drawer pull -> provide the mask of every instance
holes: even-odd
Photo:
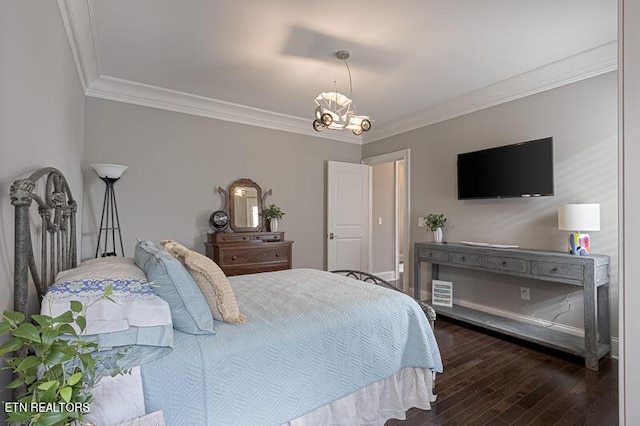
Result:
[[[430,257],[433,257],[433,253],[431,251],[429,254]]]
[[[246,240],[249,238],[245,236],[241,239]]]
[[[466,261],[466,257],[464,255],[461,259],[461,261],[464,261],[462,262]]]
[[[554,273],[558,272],[558,268],[557,267],[553,267],[551,271],[553,273]]]
[[[231,257],[231,260],[237,260],[237,255],[236,257],[235,255]]]
[[[507,264],[507,262],[506,261],[502,261],[501,264],[502,266],[506,266]]]
[[[280,257],[280,253],[277,253],[276,251],[275,255],[276,257]]]

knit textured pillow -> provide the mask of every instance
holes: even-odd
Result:
[[[182,263],[187,269],[200,289],[206,300],[213,316],[217,320],[235,324],[246,323],[247,317],[241,314],[232,288],[224,273],[214,261],[207,257],[201,254],[188,249],[175,241],[169,240],[164,240],[160,243],[164,249]]]

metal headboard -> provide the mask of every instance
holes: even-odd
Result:
[[[14,310],[27,314],[29,275],[30,271],[40,302],[55,279],[58,272],[77,266],[76,223],[77,204],[72,195],[67,181],[59,170],[50,167],[38,170],[25,179],[16,180],[12,185],[10,191],[11,202],[15,209]],[[36,224],[30,222],[30,208],[34,200],[37,204],[41,227],[40,267],[38,269],[33,247],[31,233]],[[42,195],[34,193],[39,182],[43,182]]]

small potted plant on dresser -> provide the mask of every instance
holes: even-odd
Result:
[[[278,206],[274,204],[270,204],[268,208],[264,210],[263,215],[265,219],[268,219],[268,223],[269,231],[276,232],[278,228],[278,222],[286,213]]]
[[[435,242],[442,242],[443,237],[443,233],[442,229],[447,221],[447,219],[443,213],[438,214],[434,213],[427,214],[426,222],[426,226],[433,232],[433,237]]]

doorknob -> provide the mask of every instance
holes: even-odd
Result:
[[[329,239],[335,239],[333,238],[337,237],[337,234],[336,236],[333,232],[329,234]]]

